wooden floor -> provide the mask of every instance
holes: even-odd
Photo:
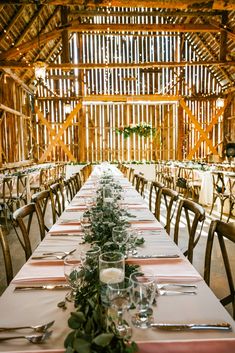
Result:
[[[217,243],[213,251],[212,276],[211,287],[217,297],[220,298],[226,295],[228,286],[225,277],[222,260],[218,248]],[[203,276],[204,261],[205,253],[205,249],[207,238],[208,229],[210,224],[211,220],[219,217],[218,213],[215,209],[210,217],[209,210],[206,210],[206,219],[203,228],[201,237],[194,251],[194,259],[193,264],[200,274]],[[14,269],[14,274],[16,274],[25,262],[24,252],[20,245],[15,232],[13,228],[12,228],[7,236],[10,244],[12,258]],[[3,258],[2,252],[0,248],[0,294],[5,290],[6,286],[6,281],[4,269]],[[38,235],[39,233],[34,221],[31,234],[31,240],[33,249],[35,249],[40,240]],[[230,245],[228,250],[231,261],[233,273],[235,274],[235,244]],[[184,230],[186,224],[182,223],[180,233],[184,238]],[[231,315],[232,308],[228,306],[227,309]],[[164,220],[164,209],[161,214],[162,219]],[[148,194],[145,200],[147,203]],[[223,220],[226,221],[226,217],[223,217]],[[184,244],[182,244],[182,251],[184,247]],[[235,221],[234,217],[231,221]],[[50,220],[51,225],[53,220]],[[186,235],[184,239],[186,241]]]

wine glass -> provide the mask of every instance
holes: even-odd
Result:
[[[132,284],[131,280],[129,278],[125,277],[123,281],[118,283],[110,283],[108,284],[107,295],[109,300],[110,306],[116,310],[117,314],[117,322],[115,326],[116,332],[118,336],[125,339],[129,339],[131,337],[132,331],[131,327],[128,324],[123,318],[123,315],[124,311],[130,307],[130,296]]]
[[[118,244],[119,248],[120,252],[121,250],[123,245],[126,244],[129,238],[129,234],[127,229],[125,227],[119,226],[117,226],[113,228],[112,233],[112,238],[114,243]]]
[[[130,279],[132,283],[131,294],[131,299],[137,310],[136,314],[132,318],[132,322],[135,327],[142,328],[146,328],[150,327],[153,321],[152,312],[152,306],[156,293],[156,283],[155,278],[152,272],[148,271],[139,271],[131,274]]]
[[[76,294],[76,292],[78,288],[81,284],[83,274],[83,270],[82,268],[80,259],[79,259],[72,255],[65,257],[64,264],[64,272],[66,280],[69,285],[71,289],[71,291],[66,295],[66,299],[71,302],[75,300]]]
[[[109,251],[111,252],[106,252],[100,255],[99,258],[99,273],[100,285],[101,297],[101,301],[104,306],[108,306],[109,302],[106,291],[107,291],[107,285],[113,283],[118,283],[123,281],[125,274],[125,267],[124,256],[121,252]]]

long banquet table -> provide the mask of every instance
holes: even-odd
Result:
[[[126,190],[125,199],[128,210],[136,216],[131,225],[142,231],[146,243],[137,249],[140,254],[178,254],[180,258],[161,259],[157,258],[145,259],[128,259],[127,261],[138,264],[142,267],[153,270],[159,282],[192,283],[197,286],[197,295],[157,296],[157,304],[154,308],[154,321],[158,323],[213,323],[228,322],[232,326],[232,331],[165,331],[157,329],[133,329],[132,340],[138,343],[141,353],[166,352],[171,353],[184,352],[229,353],[235,351],[235,323],[195,269],[182,254],[160,224],[156,220],[148,209],[147,205],[126,179],[113,167],[112,172]],[[55,320],[51,337],[41,344],[32,344],[22,339],[4,341],[0,343],[0,352],[46,352],[55,353],[64,352],[64,340],[70,331],[67,324],[70,312],[75,310],[72,303],[67,303],[67,310],[63,310],[57,306],[58,302],[63,301],[68,290],[31,290],[15,291],[16,286],[24,284],[30,285],[52,283],[65,283],[62,260],[49,259],[45,260],[29,260],[15,277],[0,299],[0,327],[9,326],[16,326],[35,325]],[[76,248],[78,257],[82,249],[80,219],[85,209],[85,199],[93,195],[95,190],[94,179],[99,177],[102,167],[96,167],[91,176],[78,193],[57,222],[34,252],[34,256],[46,251],[70,250]],[[5,331],[0,336],[6,335]]]

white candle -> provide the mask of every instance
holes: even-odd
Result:
[[[107,269],[102,269],[100,272],[100,281],[107,284],[110,283],[118,283],[123,281],[124,279],[124,272],[122,269],[118,268],[105,268]]]

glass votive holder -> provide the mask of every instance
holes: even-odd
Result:
[[[109,300],[107,294],[107,285],[113,283],[117,283],[122,282],[125,276],[125,259],[123,254],[119,252],[108,252],[101,254],[99,257],[99,271],[100,289],[101,301],[104,306],[108,306],[109,304]]]

